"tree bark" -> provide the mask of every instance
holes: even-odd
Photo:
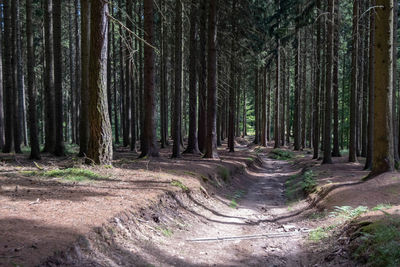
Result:
[[[207,95],[208,100],[207,103],[207,130],[206,149],[204,157],[207,158],[219,158],[217,150],[216,137],[217,100],[217,82],[216,78],[217,70],[217,60],[216,62],[217,55],[216,50],[217,22],[217,4],[218,0],[210,1],[209,5],[208,30],[208,65],[207,88],[208,86]]]
[[[174,105],[174,128],[173,126],[174,133],[174,137],[173,150],[172,157],[176,158],[180,157],[181,141],[181,110],[182,108],[181,103],[182,81],[182,4],[181,0],[177,0],[175,6],[175,89],[174,98],[175,100]]]
[[[80,149],[79,156],[83,157],[87,155],[88,151],[89,131],[88,117],[89,93],[89,66],[90,50],[91,46],[90,41],[91,41],[90,36],[91,32],[90,25],[91,21],[90,17],[91,9],[91,1],[81,1],[81,96],[80,119],[80,132],[79,130]]]
[[[356,149],[357,151],[356,136],[356,126],[357,104],[357,88],[358,66],[358,22],[359,15],[358,2],[360,1],[354,1],[353,6],[353,28],[352,33],[353,31],[352,37],[352,62],[351,81],[351,85],[350,108],[350,129],[349,152],[349,162],[357,162]]]
[[[197,128],[197,78],[196,80],[197,74],[196,68],[197,60],[197,45],[196,41],[197,23],[197,16],[196,18],[197,10],[196,4],[193,0],[191,4],[190,17],[190,27],[189,60],[189,128],[188,145],[184,153],[200,154],[200,152],[198,147]]]
[[[13,121],[14,107],[12,99],[12,95],[14,90],[13,79],[12,54],[12,48],[11,27],[12,29],[11,20],[11,11],[10,0],[4,0],[3,13],[4,11],[4,70],[4,104],[5,102],[4,110],[5,122],[4,126],[5,136],[5,143],[3,147],[3,153],[10,153],[12,148],[13,140]]]
[[[278,37],[277,44],[276,67],[276,71],[275,98],[275,102],[274,107],[275,109],[274,114],[275,112],[274,123],[274,139],[275,145],[274,143],[274,148],[279,148],[280,146],[280,124],[279,126],[280,118],[280,111],[279,113],[280,107],[280,92],[281,80],[280,82],[281,77],[280,70],[281,66],[280,51],[280,40]]]
[[[154,49],[148,45],[154,45],[154,21],[153,0],[144,0],[144,22],[145,40],[147,44],[144,47],[144,95],[145,99],[144,120],[144,129],[141,148],[143,149],[140,157],[158,157],[159,155],[158,148],[156,142],[155,108],[156,103],[155,99],[154,78]]]
[[[339,1],[335,0],[334,7],[334,13],[333,17],[334,21],[334,39],[333,64],[333,111],[334,109],[333,116],[334,125],[333,128],[333,146],[332,157],[340,157],[339,136],[339,94],[339,41],[340,43],[339,36],[340,19],[339,8]]]
[[[64,156],[63,129],[63,94],[62,83],[63,79],[62,72],[63,71],[62,67],[63,63],[62,54],[62,48],[61,44],[62,40],[61,36],[62,34],[61,23],[61,0],[54,0],[53,22],[54,20],[53,35],[54,39],[53,43],[54,49],[54,77],[55,99],[55,117],[56,137],[54,154],[57,156]]]
[[[28,105],[29,117],[30,145],[31,148],[30,159],[40,160],[40,151],[37,126],[36,99],[37,91],[35,85],[35,74],[34,70],[35,64],[35,60],[33,40],[33,32],[32,9],[32,0],[26,0],[26,26],[27,48],[27,75],[28,85],[27,89],[28,91],[29,107]]]
[[[332,164],[331,153],[332,149],[331,144],[332,144],[331,139],[332,139],[331,134],[332,114],[332,89],[333,67],[334,62],[333,57],[333,39],[334,35],[333,31],[334,17],[334,0],[329,0],[328,3],[329,20],[328,21],[328,41],[327,50],[328,48],[327,54],[326,77],[325,100],[325,120],[324,143],[324,153],[323,164]]]
[[[112,149],[112,135],[111,126],[108,113],[107,100],[107,89],[106,85],[107,65],[107,45],[108,31],[107,22],[108,4],[101,0],[91,0],[90,33],[90,46],[89,99],[89,116],[90,130],[88,150],[88,157],[97,164],[110,165],[112,161],[113,150]]]
[[[394,169],[393,146],[392,117],[393,67],[393,53],[392,49],[393,35],[393,0],[376,0],[376,6],[383,6],[376,9],[375,32],[375,40],[374,45],[375,55],[374,76],[375,74],[374,113],[374,136],[373,159],[372,163],[371,176],[375,176],[387,171],[391,171]]]
[[[370,32],[369,41],[369,85],[368,112],[368,135],[367,152],[367,156],[364,170],[365,169],[370,169],[372,166],[373,149],[374,139],[374,86],[375,82],[374,78],[375,78],[374,72],[375,56],[374,44],[375,36],[375,12],[370,12],[370,23],[369,27]],[[371,0],[371,6],[375,6],[375,0]]]

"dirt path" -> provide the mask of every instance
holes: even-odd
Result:
[[[207,203],[199,203],[190,208],[201,218],[198,223],[191,225],[189,231],[183,231],[175,234],[167,241],[160,245],[160,249],[170,255],[168,262],[160,260],[155,254],[153,259],[148,257],[148,261],[158,266],[176,265],[213,266],[301,266],[301,251],[304,235],[296,233],[302,231],[304,226],[291,223],[284,223],[285,217],[290,218],[290,212],[286,203],[284,189],[284,184],[288,177],[294,174],[297,170],[291,168],[289,163],[262,157],[263,164],[248,171],[242,179],[251,181],[246,192],[238,190],[232,197],[236,196],[238,206],[234,209],[234,202],[229,202],[229,196],[225,199],[211,200]],[[268,233],[283,235],[283,237],[228,240],[212,240],[201,242],[192,241],[203,238],[213,239],[228,237],[237,237],[259,235]]]

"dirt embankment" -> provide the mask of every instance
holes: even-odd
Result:
[[[119,234],[128,233],[124,230],[136,223],[139,232],[132,231],[131,235],[139,234],[144,228],[148,230],[154,228],[155,233],[149,233],[149,237],[169,234],[162,226],[152,226],[145,222],[153,222],[161,225],[174,217],[179,205],[187,200],[187,206],[196,205],[194,200],[190,200],[188,196],[200,196],[205,199],[211,196],[223,198],[239,182],[232,178],[232,174],[243,172],[247,166],[254,162],[255,156],[243,146],[236,154],[227,153],[223,147],[220,151],[221,160],[206,160],[198,156],[186,155],[179,159],[170,159],[168,150],[161,151],[160,159],[136,160],[137,155],[124,150],[117,151],[112,168],[89,168],[82,166],[80,160],[71,156],[58,161],[49,157],[35,165],[21,156],[10,157],[4,154],[0,172],[0,266],[34,266],[44,262],[56,251],[70,251],[64,255],[83,258],[86,250],[87,259],[110,250],[110,231]],[[66,176],[45,176],[55,170],[66,170],[83,168],[84,174],[83,181],[68,180]],[[102,256],[98,256],[99,262],[106,262],[105,266],[109,266]],[[169,210],[162,210],[167,208],[166,203],[170,203]],[[51,259],[63,259],[57,256]],[[71,253],[71,246],[75,253]],[[192,193],[186,194],[189,189]],[[99,248],[91,251],[90,248]],[[96,176],[92,177],[92,171]]]

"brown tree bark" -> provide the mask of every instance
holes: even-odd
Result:
[[[44,24],[45,32],[45,59],[46,63],[45,72],[45,82],[44,86],[45,100],[45,142],[43,152],[48,152],[53,153],[55,148],[55,124],[54,83],[54,76],[53,41],[53,21],[52,17],[53,7],[52,0],[45,0]]]
[[[375,39],[374,46],[375,54],[374,77],[375,81],[374,96],[374,140],[372,168],[370,175],[374,176],[394,169],[393,146],[392,117],[392,108],[393,66],[392,62],[393,58],[392,44],[393,40],[393,0],[377,0],[376,5],[380,7],[376,9],[375,28]]]
[[[328,41],[326,58],[327,62],[326,69],[326,77],[325,100],[325,120],[324,143],[324,151],[323,164],[331,164],[332,162],[331,156],[332,146],[331,138],[332,130],[331,132],[332,118],[332,91],[333,69],[334,60],[333,57],[333,41],[334,35],[333,31],[334,17],[334,0],[328,0],[328,11],[329,13],[327,37]]]
[[[88,123],[89,119],[88,115],[89,95],[89,66],[90,50],[91,46],[90,42],[91,40],[90,36],[91,32],[91,21],[90,17],[91,11],[91,1],[81,1],[81,67],[81,97],[80,116],[79,135],[80,147],[79,156],[83,157],[87,155],[88,151],[89,131],[89,125]]]
[[[199,75],[199,100],[198,123],[198,141],[199,149],[203,154],[205,151],[205,142],[207,134],[207,81],[206,83],[207,77],[206,48],[207,39],[206,41],[207,16],[207,1],[201,1],[200,5],[201,13],[200,17],[199,34],[200,43],[199,44],[199,60],[200,64]]]
[[[374,91],[375,77],[374,73],[375,55],[374,45],[375,35],[375,12],[370,12],[370,21],[369,28],[370,32],[369,41],[369,87],[368,110],[368,135],[367,152],[367,156],[364,170],[365,169],[370,169],[372,166],[373,149],[374,139]],[[375,6],[375,0],[370,0],[371,6]]]
[[[236,83],[235,79],[236,75],[235,52],[235,42],[236,42],[235,38],[236,32],[235,34],[236,28],[236,0],[233,0],[232,3],[232,14],[231,12],[232,20],[231,24],[232,30],[231,50],[230,69],[230,74],[231,74],[230,78],[229,101],[229,114],[228,137],[228,147],[230,152],[235,152],[234,144],[235,146],[235,127],[236,95]]]
[[[110,165],[112,161],[113,152],[112,147],[112,135],[111,126],[108,113],[107,100],[106,75],[107,69],[107,45],[108,31],[107,22],[108,4],[102,0],[91,0],[90,33],[90,45],[89,100],[89,115],[90,131],[88,149],[88,157],[97,164]]]
[[[63,63],[62,54],[62,48],[61,44],[62,40],[61,35],[62,35],[61,8],[61,0],[54,0],[53,22],[54,21],[53,33],[54,59],[54,77],[55,99],[55,116],[56,124],[55,122],[56,131],[55,129],[56,137],[54,153],[57,156],[64,156],[63,129],[63,94],[62,83],[63,79],[62,72],[63,71],[62,67]]]
[[[280,92],[281,80],[280,82],[281,76],[280,71],[281,71],[280,40],[278,37],[277,44],[276,65],[276,75],[275,80],[276,78],[275,91],[275,100],[274,109],[275,107],[274,116],[274,148],[279,148],[280,146],[280,124],[279,126],[280,118]]]
[[[299,23],[300,22],[296,21],[296,30],[295,37],[294,48],[296,52],[295,59],[295,86],[294,109],[294,127],[293,131],[294,137],[294,150],[300,150],[301,134],[301,127],[300,118],[301,114],[300,109],[301,108],[300,101],[301,90],[300,85],[300,70],[301,54],[300,47],[301,49],[300,42],[300,34]],[[298,13],[300,13],[302,5],[298,4]]]
[[[197,128],[197,73],[196,69],[197,59],[197,44],[196,40],[197,24],[197,9],[196,4],[194,1],[191,3],[190,16],[190,21],[189,54],[189,128],[188,145],[184,153],[201,154],[198,147]]]
[[[36,100],[37,91],[35,85],[35,74],[34,70],[35,64],[35,60],[33,40],[33,31],[32,8],[32,0],[26,0],[26,26],[27,48],[27,78],[28,82],[27,85],[29,104],[28,108],[29,118],[30,143],[31,151],[30,155],[30,159],[40,160],[40,151],[38,135],[37,123]]]
[[[14,107],[12,99],[13,90],[14,90],[13,80],[12,53],[11,54],[12,48],[11,27],[12,29],[11,20],[11,0],[4,0],[3,12],[4,20],[4,79],[4,104],[5,129],[4,127],[5,135],[5,142],[3,148],[3,153],[10,153],[12,148],[13,140],[13,119]]]
[[[260,120],[259,115],[260,117],[260,113],[259,106],[260,108],[259,99],[259,68],[257,65],[255,69],[254,90],[254,99],[255,125],[255,135],[253,143],[255,144],[259,144],[260,142],[260,137],[259,132],[260,134],[260,128],[261,128],[259,124]]]
[[[182,4],[181,0],[177,0],[175,4],[175,76],[174,111],[174,124],[173,129],[174,133],[173,138],[174,139],[172,155],[173,158],[177,158],[181,156],[181,120],[181,110],[182,108],[181,103],[182,81]]]
[[[356,139],[356,126],[357,104],[357,88],[358,66],[358,24],[359,12],[358,5],[359,1],[354,1],[353,6],[353,18],[352,51],[352,62],[351,81],[351,85],[350,108],[350,129],[349,152],[349,162],[356,162],[357,160],[356,152],[357,148]]]
[[[333,130],[333,144],[332,157],[340,157],[339,136],[339,77],[339,41],[340,43],[339,36],[340,19],[339,8],[339,1],[335,0],[334,7],[334,13],[333,17],[334,21],[334,30],[333,28],[334,34],[334,39],[333,64],[333,123],[334,121]]]
[[[267,70],[267,66],[263,68],[262,83],[262,91],[261,96],[262,94],[261,101],[261,122],[262,120],[261,127],[262,127],[261,132],[261,145],[265,147],[267,147],[268,144],[267,139],[267,102],[266,104],[267,96]]]
[[[155,98],[154,79],[154,49],[149,45],[154,45],[154,21],[153,0],[144,0],[144,22],[145,40],[147,44],[144,47],[144,94],[145,100],[143,136],[142,141],[143,142],[141,146],[142,150],[140,157],[158,157],[159,155],[158,148],[156,142],[155,108],[156,102]]]
[[[206,148],[204,158],[219,158],[217,150],[216,137],[217,100],[217,82],[216,78],[217,70],[217,63],[216,59],[217,55],[216,47],[217,25],[217,4],[218,0],[210,1],[209,5],[208,24],[208,65],[207,72],[208,70],[207,83],[207,99],[208,97],[207,106],[207,129]]]

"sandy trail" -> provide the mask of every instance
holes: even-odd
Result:
[[[302,246],[305,235],[296,233],[302,231],[303,227],[291,222],[289,223],[283,221],[291,218],[291,214],[286,203],[284,188],[285,181],[298,170],[291,168],[289,163],[270,159],[262,156],[263,165],[249,169],[242,179],[253,180],[245,192],[239,191],[232,194],[237,196],[243,194],[242,198],[237,198],[238,206],[234,209],[231,201],[229,204],[229,198],[215,200],[192,207],[195,212],[201,215],[200,223],[191,225],[189,232],[181,232],[173,235],[169,241],[161,245],[163,250],[177,260],[172,260],[168,263],[155,260],[154,265],[221,266],[299,266],[303,265],[301,257]],[[283,235],[283,237],[228,240],[212,240],[204,242],[198,242],[188,241],[203,238],[215,239],[229,237],[253,236],[268,233]]]

